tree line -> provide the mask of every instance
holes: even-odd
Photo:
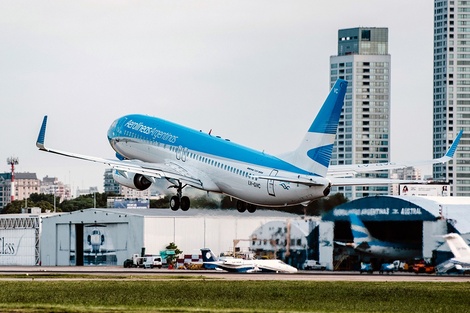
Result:
[[[23,208],[40,207],[42,213],[49,212],[68,212],[93,208],[96,202],[96,208],[107,208],[107,198],[119,196],[112,193],[99,193],[83,195],[70,200],[65,200],[61,202],[59,197],[56,197],[54,202],[54,195],[33,193],[27,200],[16,200],[8,204],[1,210],[1,214],[20,214]],[[302,215],[318,216],[331,210],[335,207],[348,201],[341,192],[312,202],[307,206],[300,205],[278,208],[275,210]],[[203,208],[208,209],[236,209],[236,200],[228,196],[224,196],[219,199],[212,198],[205,195],[191,197],[191,209]],[[149,205],[151,209],[168,209],[171,195],[168,195],[158,200],[151,200]],[[259,207],[258,210],[267,209],[271,208]]]

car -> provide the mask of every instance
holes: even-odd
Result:
[[[364,272],[371,274],[373,273],[373,268],[371,263],[369,263],[361,262],[360,273],[361,275]]]
[[[149,257],[145,257],[143,261],[143,267],[146,268],[152,268],[156,267],[158,268],[162,268],[162,261],[160,256],[147,256]]]
[[[316,260],[306,260],[303,265],[303,269],[306,270],[325,270],[326,268],[327,267],[321,264]]]
[[[387,273],[394,273],[397,269],[394,263],[382,263],[380,268],[379,271],[380,274]]]

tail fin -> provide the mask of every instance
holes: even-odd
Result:
[[[310,172],[324,177],[326,175],[330,161],[340,116],[343,104],[347,86],[347,80],[338,79],[335,83],[324,103],[304,138],[299,147],[285,158],[285,160],[301,168]]]
[[[469,246],[461,236],[455,233],[451,233],[444,236],[452,252],[456,258],[469,257],[470,257],[470,248]]]
[[[349,216],[351,223],[351,230],[353,235],[354,241],[354,243],[356,246],[360,245],[365,242],[369,242],[373,240],[373,238],[370,234],[368,230],[358,216],[354,214],[350,214]]]
[[[201,251],[203,262],[214,262],[218,260],[218,259],[211,250],[212,249],[206,248],[202,248]]]

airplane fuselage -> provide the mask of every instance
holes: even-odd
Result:
[[[326,178],[318,176],[271,155],[242,146],[220,137],[198,131],[154,117],[139,115],[128,115],[117,120],[113,123],[108,132],[108,139],[112,147],[120,158],[150,163],[164,163],[185,175],[198,178],[198,182],[189,185],[202,190],[226,194],[235,198],[257,205],[282,206],[298,204],[323,197],[329,182]],[[269,176],[290,177],[297,178],[301,177],[315,182],[319,186],[308,186],[285,181],[260,178]]]
[[[394,243],[377,240],[368,242],[368,247],[363,247],[360,245],[355,248],[356,250],[373,255],[377,257],[380,257],[392,259],[411,259],[421,257],[422,253],[420,250],[418,245],[411,245],[398,243]]]

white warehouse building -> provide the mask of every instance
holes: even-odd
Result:
[[[158,254],[173,241],[184,254],[200,254],[199,248],[210,247],[216,254],[232,249],[234,239],[250,239],[254,231],[267,222],[300,218],[296,215],[277,211],[265,210],[259,210],[252,214],[241,214],[234,210],[217,210],[193,209],[186,212],[180,211],[175,212],[168,209],[89,209],[85,210],[48,216],[42,219],[42,227],[40,251],[41,265],[46,266],[120,265],[133,254],[140,254],[144,247],[147,254]],[[240,241],[241,248],[249,248],[249,241]]]

